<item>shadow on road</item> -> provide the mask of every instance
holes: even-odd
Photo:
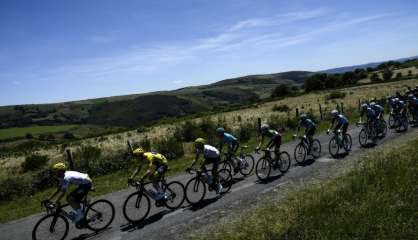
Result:
[[[342,159],[350,154],[345,152],[343,153],[339,153],[337,154],[332,158],[337,159]]]
[[[76,237],[71,239],[72,240],[81,240],[92,239],[96,238],[101,239],[102,236],[101,235],[108,230],[112,229],[110,228],[111,227],[107,228],[101,231],[91,233],[87,234],[82,234]]]
[[[312,165],[314,162],[315,164],[315,158],[312,157],[312,158],[306,160],[303,162],[294,164],[297,166],[306,167]]]
[[[271,176],[268,178],[264,180],[257,180],[256,183],[261,184],[268,184],[276,180],[281,178],[284,175],[282,174],[277,174],[279,175]]]
[[[162,219],[164,215],[168,214],[169,213],[173,211],[167,210],[163,210],[145,219],[145,220],[138,223],[128,223],[121,226],[120,229],[123,232],[132,232],[143,228],[148,225],[156,222]]]
[[[209,199],[204,199],[198,203],[190,206],[189,208],[185,208],[192,211],[197,211],[217,201],[221,198],[221,196],[217,196]]]

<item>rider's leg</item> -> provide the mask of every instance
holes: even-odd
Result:
[[[212,159],[212,168],[213,184],[215,187],[218,194],[221,191],[222,187],[219,182],[218,168],[219,166],[220,158],[218,157],[219,158]]]
[[[73,191],[68,195],[67,200],[70,205],[75,211],[74,222],[76,222],[80,221],[83,217],[84,216],[80,202],[85,198],[92,186],[90,182],[89,184],[86,184],[80,185]]]

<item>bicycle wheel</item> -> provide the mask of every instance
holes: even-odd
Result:
[[[230,171],[226,169],[222,169],[218,171],[218,179],[220,184],[222,185],[222,189],[221,194],[223,194],[227,192],[231,189],[232,185],[232,175]]]
[[[141,221],[145,219],[148,215],[150,211],[151,205],[150,200],[148,196],[139,192],[135,192],[128,196],[128,197],[125,201],[123,207],[123,214],[126,219],[130,222],[136,223]]]
[[[256,165],[255,171],[257,176],[260,181],[263,181],[269,178],[271,170],[271,166],[269,160],[264,157],[259,159]]]
[[[279,171],[283,173],[287,172],[289,170],[291,163],[290,154],[284,151],[280,153],[280,157],[278,161],[279,161]]]
[[[321,155],[321,144],[319,140],[318,139],[314,139],[312,143],[311,149],[311,153],[314,158],[319,158]]]
[[[346,133],[344,136],[343,143],[344,150],[347,152],[351,151],[352,144],[352,140],[351,135],[350,135]]]
[[[393,115],[394,114],[390,114],[389,118],[388,119],[388,123],[390,129],[391,127],[391,129],[395,127],[395,119]]]
[[[404,116],[403,119],[402,123],[403,125],[404,130],[402,131],[407,131],[409,126],[409,124],[408,120],[406,116]]]
[[[297,163],[303,163],[305,161],[307,153],[307,150],[304,144],[302,143],[298,143],[300,144],[296,145],[294,152],[294,157]]]
[[[249,155],[245,155],[241,156],[243,166],[242,164],[240,168],[240,172],[243,176],[247,176],[251,174],[254,168],[255,162],[254,157],[252,155],[248,154]]]
[[[336,138],[335,136],[331,138],[329,142],[329,152],[331,156],[335,158],[337,155],[339,151],[340,146],[339,145],[337,140],[337,136]]]
[[[67,236],[69,229],[69,223],[67,219],[63,216],[58,214],[49,214],[40,219],[36,224],[32,232],[32,240],[42,240],[46,239],[50,240],[63,240]]]
[[[165,202],[165,206],[168,208],[173,210],[178,208],[183,204],[185,197],[185,192],[183,184],[177,181],[173,181],[166,185],[164,185],[163,190],[165,191],[167,198]]]
[[[222,166],[221,169],[226,169],[232,172],[233,168],[232,164],[231,163],[231,162],[225,160],[219,164],[221,165],[219,166]]]
[[[204,199],[206,192],[206,185],[202,180],[197,177],[194,177],[188,181],[185,187],[186,195],[186,200],[189,204],[193,205],[198,203]]]
[[[115,214],[115,210],[113,205],[110,201],[106,200],[97,200],[88,206],[85,215],[86,216],[87,228],[93,231],[100,231],[108,227],[112,222],[114,218]]]
[[[381,121],[381,137],[385,137],[387,134],[388,127],[386,122],[383,118]]]
[[[361,147],[363,147],[367,146],[368,138],[369,137],[365,128],[362,128],[359,134],[359,143]]]

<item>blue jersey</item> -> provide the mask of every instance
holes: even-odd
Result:
[[[299,125],[303,126],[304,127],[306,128],[304,129],[309,129],[314,127],[316,126],[314,122],[310,119],[307,118],[303,120],[300,120]]]
[[[335,118],[334,117],[332,121],[335,122],[333,121],[337,121],[337,124],[340,125],[348,124],[348,120],[344,115],[341,114],[337,115]]]
[[[237,138],[232,135],[228,133],[224,133],[222,138],[223,140],[223,142],[227,143],[229,145],[235,145],[233,144],[237,143]]]

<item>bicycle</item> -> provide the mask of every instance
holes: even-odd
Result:
[[[32,240],[49,239],[57,239],[64,240],[69,231],[69,223],[68,219],[74,218],[66,211],[62,208],[69,206],[69,204],[61,205],[47,201],[41,203],[41,206],[46,209],[47,214],[36,223],[32,232]],[[97,232],[107,228],[113,221],[115,214],[115,210],[113,205],[110,201],[102,199],[90,203],[90,201],[86,195],[82,201],[82,210],[85,216],[75,225],[77,229],[81,229],[86,228],[92,231]]]
[[[345,153],[347,153],[351,150],[352,144],[352,139],[350,134],[346,133],[345,133],[344,137],[340,136],[342,135],[342,131],[339,129],[336,131],[332,131],[332,136],[330,140],[329,141],[329,152],[331,156],[335,158],[338,155],[340,148],[344,148]],[[329,134],[329,132],[326,133]]]
[[[279,171],[283,174],[287,172],[289,170],[291,163],[290,155],[286,151],[282,151],[278,153],[277,155],[275,151],[273,151],[267,148],[263,150],[264,154],[257,162],[255,171],[258,178],[261,181],[267,180],[270,176],[271,172],[271,170],[279,169]],[[275,152],[275,158],[272,158],[271,153]],[[257,149],[256,152],[258,153]]]
[[[384,117],[380,117],[378,118],[377,127],[377,135],[382,138],[384,138],[387,134],[388,125],[385,120]]]
[[[245,154],[243,153],[243,149],[249,148],[247,146],[243,146],[239,148],[241,149],[239,154],[231,153],[227,153],[224,160],[221,163],[222,168],[226,168],[227,169],[232,173],[233,169],[234,171],[234,175],[239,171],[244,177],[250,175],[252,172],[254,168],[254,164],[255,162],[254,157],[250,154]]]
[[[292,137],[296,138],[300,138],[300,142],[296,145],[294,152],[294,156],[297,163],[303,163],[308,155],[312,155],[314,159],[320,157],[321,153],[321,144],[319,140],[314,138],[311,147],[308,146],[310,146],[309,141],[306,136],[299,136],[295,135]]]
[[[197,175],[193,177],[186,183],[185,187],[186,197],[186,201],[191,205],[197,204],[203,200],[206,194],[206,185],[210,186],[209,187],[209,191],[213,189],[213,182],[209,179],[206,176],[208,169],[202,170],[194,170],[186,171],[190,174],[194,174]],[[221,194],[224,194],[230,190],[232,186],[232,174],[228,169],[224,168],[218,171],[218,178],[219,182],[222,187]],[[212,176],[209,177],[212,178]]]
[[[125,201],[123,205],[123,215],[128,221],[133,223],[137,223],[145,219],[148,215],[150,211],[151,207],[151,202],[150,198],[154,200],[154,195],[152,191],[146,189],[145,187],[153,182],[136,182],[129,184],[137,189],[137,191],[129,195]],[[164,206],[171,210],[174,210],[178,208],[183,204],[185,197],[185,189],[182,183],[174,181],[167,183],[165,179],[165,174],[163,174],[160,181],[161,186],[164,193],[164,197],[160,201],[155,200],[155,204],[157,207]]]
[[[359,143],[361,147],[366,147],[369,139],[372,139],[373,143],[376,144],[377,138],[376,128],[373,123],[373,126],[369,126],[372,124],[368,123],[364,123],[360,122],[355,125],[359,126],[363,127],[362,128],[359,134]]]
[[[397,132],[407,131],[409,126],[408,119],[407,115],[399,113],[398,113],[394,115],[394,127]]]

